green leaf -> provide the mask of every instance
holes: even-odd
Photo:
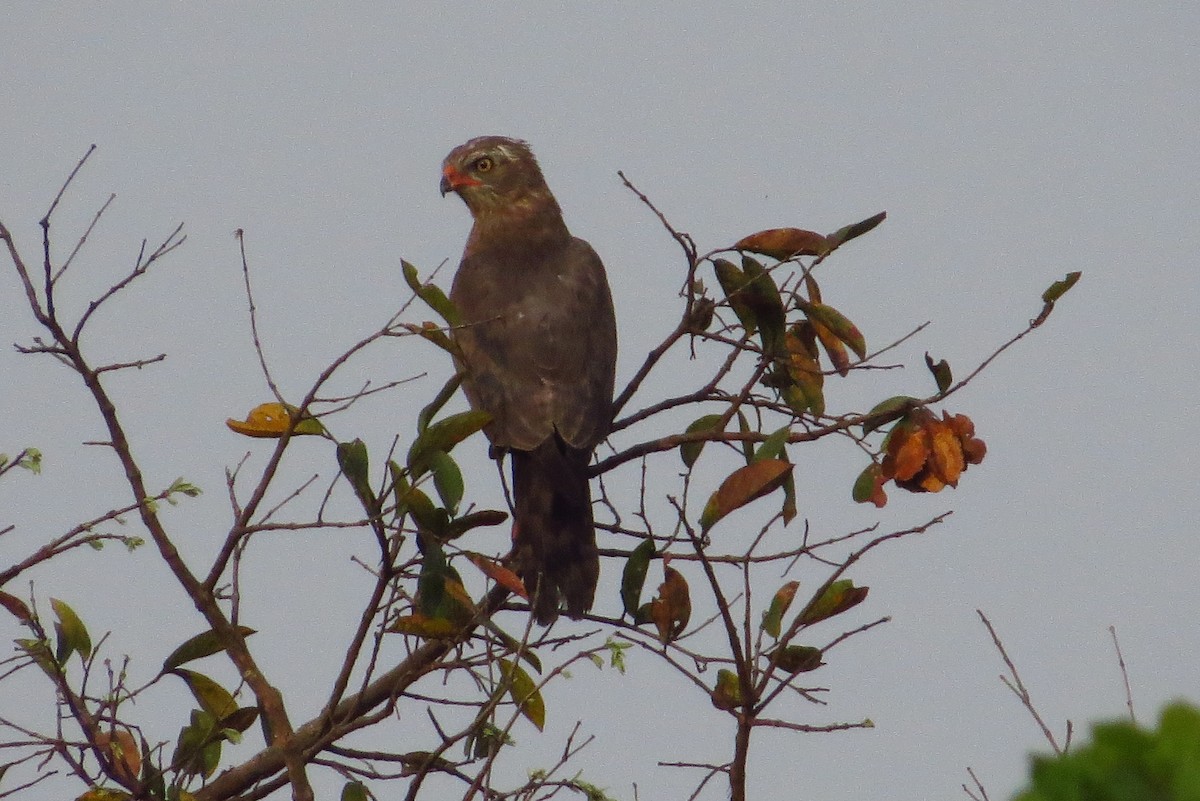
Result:
[[[753,442],[748,439],[741,440],[741,446],[747,466],[753,461],[754,447]],[[739,432],[742,434],[749,434],[752,430],[748,421],[744,413],[739,408],[737,415],[739,426]]]
[[[821,324],[840,340],[853,350],[860,359],[866,358],[866,347],[865,338],[856,326],[840,312],[827,304],[810,302],[797,299],[797,303],[809,318]]]
[[[858,503],[874,502],[877,480],[881,473],[881,468],[877,463],[872,462],[857,476],[852,489],[852,499]]]
[[[176,668],[170,672],[183,679],[191,691],[201,709],[215,720],[219,720],[234,713],[238,708],[234,697],[217,682],[203,674],[183,668]]]
[[[809,602],[798,618],[801,625],[809,625],[842,613],[862,602],[867,596],[869,588],[865,587],[855,588],[851,579],[840,579],[831,583],[820,595]]]
[[[724,415],[718,414],[709,414],[700,417],[694,421],[685,429],[685,433],[691,434],[702,431],[716,431]],[[686,442],[680,446],[681,459],[686,467],[691,468],[697,460],[707,441]]]
[[[61,672],[60,665],[56,661],[47,641],[41,639],[23,638],[18,638],[13,641],[24,652],[51,678],[57,678]]]
[[[89,633],[82,621],[70,606],[61,600],[51,598],[51,605],[58,619],[55,627],[57,635],[56,657],[59,664],[64,664],[72,652],[78,652],[85,662],[91,654],[92,645]]]
[[[743,289],[749,281],[743,271],[731,262],[719,258],[713,260],[714,269],[718,282],[724,293],[730,307],[734,312],[747,335],[753,334],[757,329],[757,318],[755,312],[747,301]]]
[[[181,730],[172,763],[183,775],[199,775],[207,777],[214,772],[220,760],[222,740],[223,734],[217,729],[216,722],[212,716],[202,710],[196,709],[191,712],[191,722]]]
[[[412,291],[447,323],[451,327],[461,325],[461,318],[453,304],[439,287],[431,283],[420,283],[417,268],[409,262],[402,260],[402,269],[405,280]]]
[[[461,385],[461,375],[456,373],[453,377],[448,380],[431,402],[421,409],[417,419],[417,429],[418,433],[425,431],[434,417],[454,395]]]
[[[1064,279],[1055,282],[1042,293],[1042,300],[1046,303],[1053,303],[1059,299],[1069,290],[1075,285],[1082,275],[1079,271],[1067,273]]]
[[[764,614],[761,628],[772,637],[777,639],[780,635],[782,618],[790,606],[799,587],[799,581],[789,581],[777,590],[768,609]]]
[[[748,281],[742,290],[746,303],[752,307],[757,321],[764,354],[769,358],[783,355],[783,338],[786,324],[784,304],[777,286],[769,273],[762,264],[749,255],[743,255],[743,271]]]
[[[448,513],[452,514],[456,511],[464,493],[464,481],[460,470],[453,458],[443,451],[431,451],[426,457],[426,461],[429,465],[433,477],[434,485],[443,504]]]
[[[368,801],[368,796],[366,788],[363,783],[356,781],[351,781],[344,784],[339,801]]]
[[[841,228],[826,237],[831,250],[835,249],[841,245],[872,230],[886,218],[886,210],[861,221]]]
[[[946,359],[935,362],[927,351],[925,354],[925,362],[930,372],[935,379],[936,384],[940,393],[945,393],[953,383],[952,371]]]
[[[471,435],[483,429],[491,420],[491,415],[482,411],[471,410],[453,415],[430,425],[420,434],[410,447],[407,462],[410,472],[414,478],[428,470],[427,455],[435,450],[450,453],[454,446]]]
[[[785,446],[791,430],[789,425],[785,425],[768,436],[755,452],[752,462],[758,462],[767,459],[781,459],[786,461],[786,455]]]
[[[350,442],[338,442],[336,449],[337,460],[340,468],[368,513],[373,515],[378,513],[378,501],[370,484],[369,475],[369,459],[366,445],[361,439],[357,438]]]
[[[812,671],[822,666],[822,650],[811,646],[797,645],[787,645],[780,650],[777,656],[773,653],[771,657],[777,659],[777,665],[790,674]]]
[[[546,712],[544,701],[535,683],[520,665],[502,657],[498,662],[508,688],[510,696],[522,714],[540,731],[544,730]]]
[[[916,398],[901,395],[889,398],[877,404],[866,415],[867,419],[863,425],[864,436],[901,417],[920,403]]]
[[[237,709],[219,721],[219,728],[223,730],[230,730],[239,734],[245,732],[257,720],[260,710],[256,707],[243,707]]]
[[[461,516],[449,522],[443,535],[445,539],[454,539],[475,528],[499,525],[505,522],[508,518],[508,513],[498,510],[481,510]]]
[[[167,673],[186,663],[218,653],[225,650],[225,644],[214,630],[209,630],[188,639],[174,650],[163,662],[162,673]],[[237,630],[244,638],[254,634],[256,630],[243,626],[237,626]]]
[[[641,594],[647,574],[650,562],[655,553],[655,544],[651,539],[645,539],[635,548],[624,566],[620,592],[625,612],[636,619],[639,607]]]
[[[711,694],[711,702],[715,708],[728,711],[735,709],[743,703],[740,680],[736,672],[726,668],[718,669],[716,686]]]

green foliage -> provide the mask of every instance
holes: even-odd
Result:
[[[1015,797],[1014,801],[1200,801],[1200,710],[1181,701],[1164,707],[1157,730],[1148,730],[1126,721],[1096,724],[1092,729],[1092,743],[1057,757],[1038,756],[1033,758],[1030,787]]]

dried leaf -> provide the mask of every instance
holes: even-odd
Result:
[[[495,582],[528,601],[528,593],[521,579],[510,569],[480,554],[467,551],[466,556],[478,569]]]
[[[140,773],[141,765],[141,755],[136,741],[131,732],[123,728],[118,728],[111,732],[101,731],[96,739],[96,746],[106,752],[117,776],[122,782],[131,784],[136,781]]]
[[[783,261],[798,255],[813,256],[822,256],[831,249],[825,236],[812,231],[794,228],[778,228],[763,230],[739,240],[731,249],[758,253]]]
[[[650,604],[650,615],[658,630],[660,641],[664,644],[671,642],[682,633],[690,619],[691,609],[689,588],[683,576],[673,568],[667,566],[664,570],[664,582],[659,586],[658,595]]]
[[[4,591],[0,590],[0,605],[16,618],[23,623],[28,623],[32,621],[32,614],[27,605],[20,599]]]
[[[785,461],[776,459],[765,459],[740,468],[726,478],[718,489],[709,499],[701,515],[700,522],[703,533],[709,531],[714,524],[731,512],[780,487],[791,473],[793,465]]]

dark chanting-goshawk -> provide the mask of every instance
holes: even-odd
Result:
[[[472,139],[450,152],[443,164],[441,191],[458,193],[475,219],[450,295],[462,319],[452,334],[460,352],[464,392],[473,408],[488,412],[492,419],[484,431],[498,454],[507,453],[512,462],[514,565],[529,593],[536,622],[547,625],[555,620],[564,602],[567,614],[577,619],[592,607],[599,570],[588,471],[594,449],[610,432],[617,346],[615,315],[603,263],[588,243],[572,235],[527,143],[498,135]]]

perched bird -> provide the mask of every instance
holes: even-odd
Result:
[[[497,454],[508,453],[512,462],[514,519],[514,564],[529,593],[536,621],[545,626],[555,621],[564,600],[568,616],[579,618],[592,606],[599,570],[588,473],[593,450],[610,432],[617,342],[614,310],[603,264],[588,242],[573,237],[527,143],[498,135],[475,138],[452,150],[443,163],[441,193],[457,192],[475,219],[450,294],[463,322],[452,333],[460,352],[464,391],[472,407],[489,412],[493,419],[484,430]]]

